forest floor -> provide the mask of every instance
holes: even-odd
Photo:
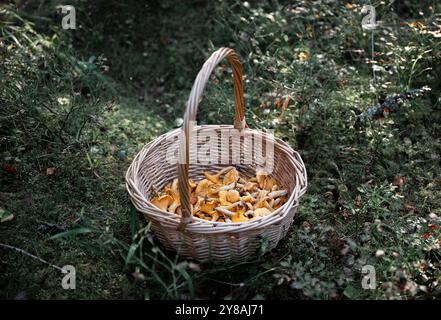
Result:
[[[441,297],[441,102],[440,98],[441,70],[441,5],[434,2],[375,1],[377,27],[364,31],[362,6],[341,1],[306,1],[294,6],[287,1],[185,1],[98,1],[71,1],[76,9],[76,30],[60,28],[63,14],[56,14],[56,1],[17,1],[0,6],[0,297],[4,299],[112,299],[169,299],[173,298],[222,299],[431,299]],[[182,124],[183,107],[197,73],[208,55],[221,45],[235,48],[244,64],[246,119],[251,128],[272,130],[301,154],[307,168],[309,184],[288,234],[271,253],[262,248],[252,261],[222,266],[185,260],[165,250],[150,231],[147,221],[132,208],[124,183],[124,175],[134,156],[146,142]],[[198,123],[232,123],[232,76],[221,65],[207,87],[198,114]],[[425,87],[431,88],[419,97],[383,107],[379,116],[356,125],[356,116],[391,95]],[[57,268],[72,264],[76,269],[76,290],[64,290],[60,284],[64,274]],[[369,265],[375,268],[376,288],[362,289],[363,267]]]

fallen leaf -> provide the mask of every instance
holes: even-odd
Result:
[[[404,185],[404,178],[400,175],[399,175],[395,177],[393,183],[394,186],[401,187]]]
[[[287,108],[288,104],[289,104],[290,98],[291,97],[287,96],[286,97],[283,103],[282,108],[282,114],[284,113]]]
[[[7,172],[11,174],[15,174],[17,173],[17,169],[13,166],[8,164],[1,164],[2,169],[3,169]]]
[[[55,169],[54,167],[50,167],[46,169],[46,175],[49,176],[54,174],[55,173]]]

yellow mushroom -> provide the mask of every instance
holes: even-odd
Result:
[[[211,221],[215,222],[216,221],[219,219],[219,214],[216,212],[215,211],[212,215]]]
[[[272,205],[271,202],[269,203],[265,200],[263,203],[263,207],[268,209],[269,211],[273,212],[274,210]],[[274,202],[274,199],[270,200],[273,202]]]
[[[243,215],[249,219],[253,219],[254,217],[254,211],[252,210],[247,210]]]
[[[220,207],[216,207],[215,209],[218,213],[223,214],[225,218],[230,217],[230,218],[235,216],[237,214],[233,212],[224,208]]]
[[[277,187],[277,183],[275,179],[270,177],[266,177],[263,183],[263,189],[270,191],[273,191],[273,187]]]
[[[173,202],[173,198],[169,195],[168,194],[158,197],[152,199],[151,202],[154,205],[159,209],[165,211],[167,211],[167,209],[172,202]]]
[[[231,202],[228,201],[227,198],[228,191],[219,191],[219,199],[221,206],[226,206],[231,205]]]
[[[179,182],[177,178],[175,178],[172,183],[171,188],[171,192],[174,194],[172,195],[179,194],[179,190],[178,186]]]
[[[204,179],[200,181],[195,190],[196,195],[199,196],[207,196],[210,192],[210,186],[214,183],[209,180],[205,179]]]
[[[264,205],[264,201],[265,203],[268,192],[267,190],[261,190],[258,194],[256,203],[254,205],[254,209],[258,208],[262,208]]]
[[[173,198],[173,201],[168,208],[168,211],[172,213],[175,213],[177,209],[181,205],[180,196],[178,185],[178,178],[174,179],[171,185],[170,191]]]
[[[189,179],[188,184],[191,192],[192,190],[193,192],[193,189],[198,185],[191,179]]]
[[[203,197],[199,197],[196,199],[198,199],[195,205],[194,204],[193,213],[200,211],[202,205],[205,201],[205,198]]]
[[[231,218],[232,222],[245,222],[250,220],[250,219],[246,217],[242,214],[240,214],[236,216]]]
[[[244,186],[243,185],[243,190],[246,191],[252,191],[256,189],[257,185],[256,183],[252,182],[246,182]]]
[[[279,190],[277,191],[273,191],[268,194],[268,197],[271,199],[278,198],[276,197],[281,197],[287,195],[287,191],[285,190]]]
[[[255,203],[256,201],[256,200],[249,192],[245,192],[247,193],[241,198],[242,200],[242,201],[251,203]]]
[[[211,221],[230,222],[242,222],[268,215],[285,203],[288,196],[287,190],[282,190],[275,179],[269,176],[268,173],[261,169],[257,170],[255,177],[247,178],[241,177],[238,171],[233,167],[225,167],[215,174],[204,172],[205,178],[197,182],[191,179],[188,180],[188,186],[190,193],[190,202],[192,215]],[[161,210],[167,211],[181,215],[182,210],[178,185],[178,179],[174,179],[173,181],[165,186],[162,191],[158,191],[151,195],[152,199],[150,202]]]
[[[265,171],[261,170],[258,170],[256,173],[256,179],[259,186],[262,190],[264,188],[264,184],[266,179],[268,175]]]
[[[190,196],[190,202],[193,206],[194,205],[197,203],[198,199],[198,198],[195,192],[192,192]]]
[[[208,193],[207,195],[211,197],[217,197],[218,194],[220,189],[219,190],[219,186],[215,184],[213,184],[208,187],[209,191],[208,189]]]
[[[237,182],[233,182],[233,183],[219,187],[219,191],[225,191],[233,189],[237,187],[241,187],[242,186],[236,183]]]
[[[239,192],[236,190],[228,190],[226,196],[226,200],[229,202],[233,203],[239,201],[241,198]]]
[[[271,212],[271,211],[266,208],[256,208],[258,209],[254,210],[254,216],[257,217],[261,217],[266,216],[272,213]]]
[[[225,185],[229,185],[229,184],[237,182],[239,179],[239,175],[238,171],[234,168],[233,168],[225,174],[225,176],[223,180],[223,184]]]
[[[181,203],[180,204],[180,199],[174,199],[173,203],[168,207],[168,211],[172,213],[175,213],[178,207],[180,207]]]
[[[206,213],[210,214],[213,213],[214,209],[218,204],[216,201],[211,201],[207,202],[204,202],[201,206],[200,211]]]
[[[280,197],[274,200],[273,208],[276,209],[277,209],[283,205],[286,200],[286,198],[284,197]]]
[[[248,217],[244,215],[246,211],[246,208],[243,206],[237,206],[235,212],[236,212],[236,216],[232,217],[232,222],[242,222],[249,221],[249,219]]]
[[[210,181],[216,184],[222,184],[222,182],[220,179],[220,178],[224,173],[233,169],[235,168],[233,167],[228,167],[221,169],[219,172],[213,175],[207,172],[204,172],[205,177]]]

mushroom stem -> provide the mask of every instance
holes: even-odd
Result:
[[[224,208],[218,207],[216,207],[215,210],[219,213],[223,214],[225,216],[232,217],[236,215],[236,213],[230,211]]]
[[[286,190],[280,190],[276,191],[273,191],[268,194],[268,197],[271,199],[279,197],[284,196],[288,193],[287,192]]]
[[[254,212],[253,210],[249,210],[247,211],[243,214],[246,218],[250,219],[254,217]]]
[[[264,207],[268,209],[269,211],[273,212],[274,210],[271,205],[267,202],[265,202],[264,205]]]
[[[227,210],[228,210],[232,209],[238,206],[243,206],[245,205],[243,201],[241,200],[239,201],[238,201],[227,206],[219,207]]]
[[[234,182],[228,185],[223,186],[219,188],[219,191],[226,191],[236,188],[237,184],[238,183]]]

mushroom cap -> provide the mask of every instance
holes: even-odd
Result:
[[[258,184],[261,189],[262,187],[263,189],[265,180],[268,175],[265,171],[261,170],[258,170],[256,173],[256,179]]]
[[[237,190],[228,190],[226,196],[227,201],[233,203],[239,201],[241,199],[240,194]]]
[[[190,188],[190,191],[194,191],[192,190],[198,185],[191,179],[189,179],[188,184]]]
[[[213,213],[215,208],[218,204],[218,202],[214,201],[207,201],[209,202],[204,202],[201,206],[200,211],[206,213],[211,214]]]
[[[173,201],[173,200],[172,196],[171,196],[167,194],[161,196],[153,198],[150,202],[154,205],[159,209],[165,211],[167,211],[167,209],[169,206]]]
[[[202,179],[204,180],[200,181],[195,190],[196,195],[199,196],[207,196],[210,192],[210,186],[214,183],[207,179]]]
[[[193,206],[194,205],[197,203],[198,199],[198,198],[195,192],[192,192],[190,196],[190,202]]]
[[[233,168],[227,172],[224,177],[223,182],[224,185],[228,185],[230,184],[238,181],[240,176],[239,177],[239,172],[234,168]]]
[[[232,222],[245,222],[250,220],[250,219],[246,217],[242,214],[236,216],[232,218],[231,217]]]
[[[173,203],[168,207],[168,211],[171,213],[175,213],[177,208],[180,207],[181,203],[180,204],[180,199],[174,199]]]
[[[220,180],[220,176],[217,174],[210,174],[209,172],[205,171],[204,174],[205,178],[213,183],[217,184],[221,184],[223,182]]]
[[[271,212],[269,209],[268,209],[264,207],[262,208],[258,208],[255,210],[254,211],[254,215],[257,217],[261,217],[266,216],[272,213]]]
[[[227,206],[231,204],[232,203],[228,201],[227,198],[228,191],[219,191],[219,199],[221,206]]]
[[[249,182],[246,182],[243,188],[244,191],[252,191],[256,189],[257,185],[256,183],[248,181]]]
[[[268,176],[267,176],[264,181],[263,184],[263,189],[267,190],[272,191],[273,187],[277,186],[277,181],[275,179]]]

